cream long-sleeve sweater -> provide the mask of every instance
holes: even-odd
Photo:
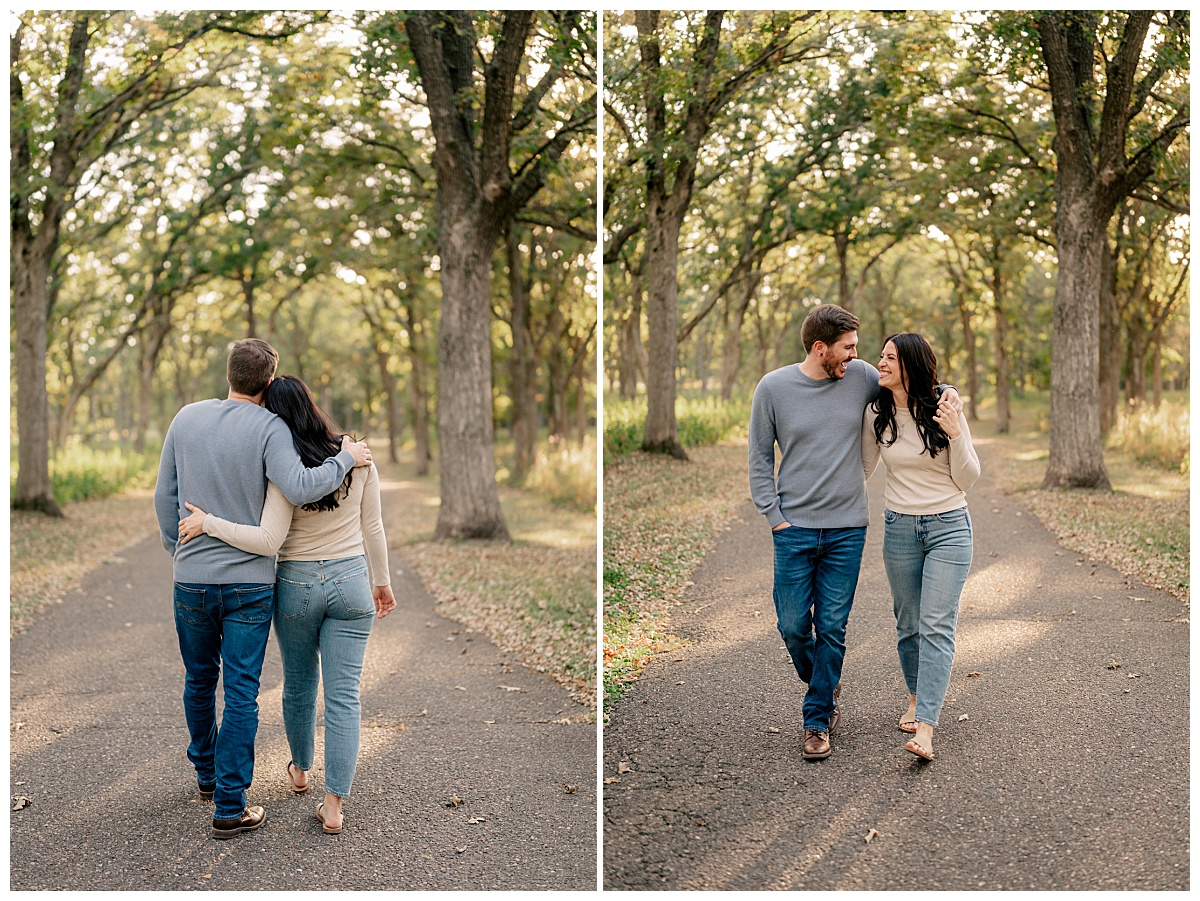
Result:
[[[338,507],[331,511],[310,511],[291,505],[274,483],[269,484],[260,526],[233,523],[210,514],[205,517],[203,529],[206,534],[246,551],[266,556],[277,555],[278,560],[312,561],[338,559],[366,554],[372,586],[390,586],[390,571],[382,519],[379,480],[376,468],[372,465],[354,468],[349,495],[339,499]]]
[[[884,497],[885,507],[895,513],[915,515],[927,515],[947,512],[967,505],[966,491],[974,484],[980,474],[980,463],[972,443],[965,416],[960,413],[961,434],[950,441],[950,447],[932,458],[925,449],[914,421],[906,409],[896,409],[897,440],[889,446],[881,446],[876,442],[873,428],[875,413],[869,405],[864,413],[862,431],[862,455],[865,478],[870,478],[882,457],[887,469]]]

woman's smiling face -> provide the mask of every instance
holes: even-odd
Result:
[[[903,377],[902,368],[894,342],[888,340],[881,353],[878,367],[880,374],[879,385],[890,390],[906,390],[906,383]]]

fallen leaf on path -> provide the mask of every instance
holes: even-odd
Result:
[[[478,824],[486,822],[486,817],[472,816],[468,821],[469,824]]]
[[[982,673],[978,671],[974,671],[967,674],[967,678],[978,677],[982,676]]]
[[[423,717],[427,715],[429,710],[425,709],[421,709],[423,710],[418,714],[418,717]]]
[[[519,687],[513,686],[501,685],[500,687],[509,692],[516,692],[527,693],[529,690]]]
[[[496,724],[497,720],[485,720],[484,723],[487,724],[491,725]]]
[[[873,828],[868,831],[865,837],[865,842],[869,843],[880,834]]]
[[[618,774],[625,774],[633,772],[632,766],[628,762],[622,761],[618,763]]]
[[[466,687],[459,685],[455,685],[454,688],[456,690],[467,691]]]
[[[622,780],[617,777],[606,777],[604,780],[604,784],[622,783]]]
[[[1107,664],[1106,668],[1110,670],[1115,670],[1119,668],[1120,664],[1115,660]]]
[[[967,721],[969,718],[968,714],[963,714],[958,717],[958,722]]]
[[[777,727],[768,727],[766,731],[769,733],[776,734],[780,733],[782,731]]]
[[[566,794],[570,794],[574,793],[578,791],[578,786],[560,782]]]
[[[467,847],[465,846],[456,847],[456,853],[460,854],[464,853],[467,849]]]
[[[12,811],[19,811],[32,805],[31,799],[23,796],[14,796],[12,799]]]
[[[465,801],[456,793],[454,793],[449,801],[443,803],[446,808],[456,808],[462,805]]]
[[[404,729],[405,728],[403,723],[399,723],[394,727],[396,731],[399,731]]]
[[[23,722],[19,722],[12,725],[12,730],[15,731],[19,730],[25,727],[26,724]]]

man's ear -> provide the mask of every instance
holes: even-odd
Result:
[[[817,340],[812,344],[811,354],[815,356],[821,356],[828,349],[828,345],[824,341]]]

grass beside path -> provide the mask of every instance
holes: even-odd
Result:
[[[385,490],[391,483],[404,489],[405,503],[384,506],[385,526],[389,542],[417,572],[436,599],[443,614],[492,639],[500,647],[521,656],[525,664],[557,680],[578,701],[594,709],[596,694],[596,516],[552,503],[537,493],[500,486],[501,503],[513,542],[432,541],[440,501],[437,476],[413,477],[411,464],[379,464]]]
[[[48,603],[60,602],[61,596],[79,585],[84,575],[101,564],[117,560],[125,549],[158,532],[152,501],[152,490],[138,489],[116,496],[77,502],[65,506],[65,518],[55,519],[40,513],[14,511],[10,512],[10,635],[22,631],[34,615]]]
[[[1048,415],[1048,399],[1032,397],[1015,405],[1009,435],[998,435],[990,423],[991,407],[982,408],[980,422],[971,426],[978,444],[992,448],[991,458],[999,483],[1032,511],[1063,545],[1189,603],[1190,599],[1190,477],[1178,471],[1137,461],[1132,454],[1111,448],[1105,449],[1104,462],[1114,491],[1040,488],[1048,460],[1048,436],[1043,429]]]
[[[619,697],[623,686],[636,679],[647,661],[683,643],[667,631],[667,615],[689,583],[689,576],[714,544],[718,532],[748,495],[746,468],[747,445],[744,439],[688,449],[689,462],[635,451],[605,464],[604,567],[604,688],[606,704]]]

